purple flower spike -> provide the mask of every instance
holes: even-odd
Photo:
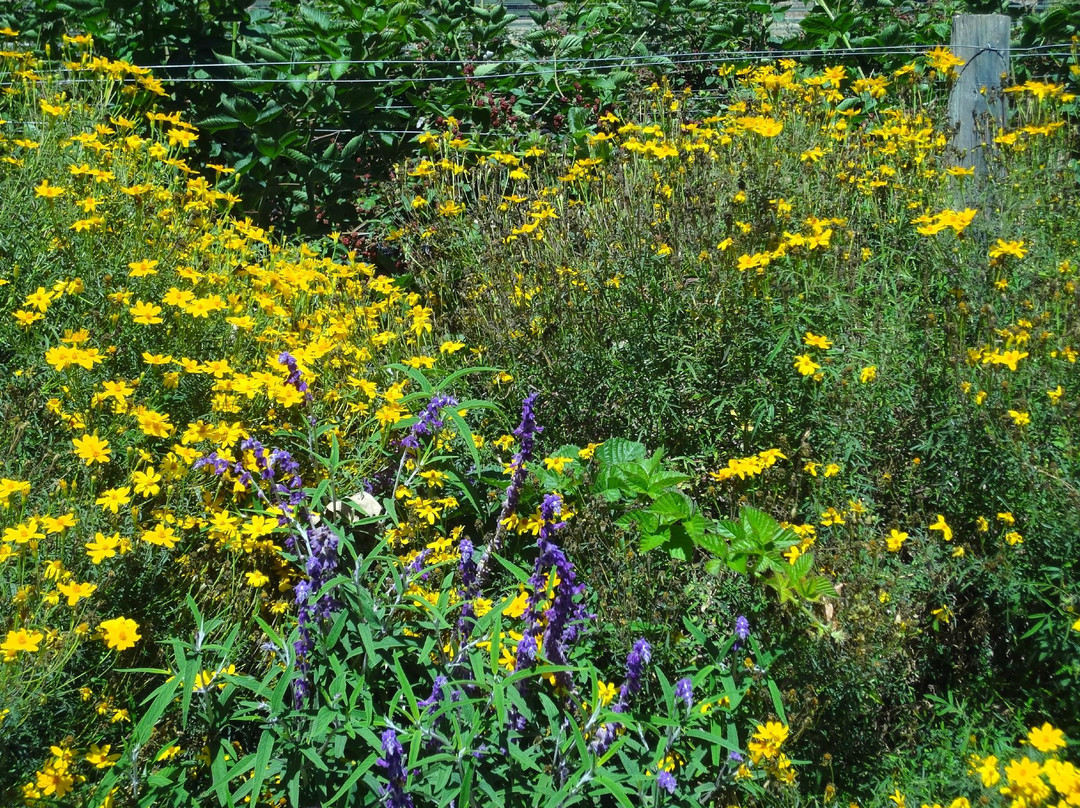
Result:
[[[305,394],[305,399],[310,400],[312,397],[307,384],[302,378],[302,373],[299,368],[297,361],[288,351],[281,353],[277,358],[278,363],[285,366],[289,371],[289,375],[286,380],[286,384],[292,386],[298,391]]]
[[[736,619],[734,633],[737,639],[733,646],[733,650],[738,650],[742,647],[742,643],[747,639],[750,633],[750,624],[746,617],[741,615]]]
[[[506,529],[506,522],[516,510],[522,490],[528,476],[526,465],[534,456],[536,437],[544,429],[537,424],[534,410],[538,394],[533,392],[523,400],[521,422],[513,432],[519,442],[519,451],[513,456],[510,466],[511,478],[498,519],[494,536],[486,547],[478,565],[477,580],[479,586],[485,583],[491,554],[499,552],[500,543]]]
[[[677,783],[675,778],[671,772],[662,769],[657,775],[656,781],[659,787],[665,790],[670,794],[674,794],[677,787]]]
[[[409,433],[398,442],[401,447],[415,450],[419,450],[421,437],[433,435],[443,428],[445,421],[440,415],[443,408],[457,406],[458,400],[452,396],[441,394],[437,394],[430,399],[428,404],[418,417],[417,421],[411,427]]]
[[[387,729],[382,736],[382,748],[384,755],[376,761],[377,765],[386,769],[387,773],[388,784],[383,787],[383,792],[388,808],[413,808],[413,800],[406,790],[407,776],[403,761],[403,749],[394,729]]]
[[[418,702],[418,707],[424,709],[429,713],[434,713],[437,709],[443,697],[443,692],[448,680],[446,676],[439,674],[434,680],[430,697]]]
[[[584,585],[578,582],[573,564],[551,539],[552,534],[566,525],[558,519],[562,511],[562,498],[555,493],[545,496],[541,508],[542,524],[537,543],[539,551],[530,580],[531,593],[527,608],[527,627],[519,644],[515,670],[521,670],[530,667],[537,657],[534,642],[526,642],[542,635],[541,646],[548,662],[557,665],[567,664],[568,649],[577,638],[580,626],[588,617],[579,597],[584,591]],[[548,577],[548,570],[553,568],[559,579],[550,607],[542,614],[546,621],[542,621],[537,605],[544,598]],[[568,672],[555,673],[556,685],[569,689],[572,682]]]
[[[735,628],[735,635],[741,640],[746,640],[750,633],[750,626],[746,616],[740,616],[736,619]]]
[[[310,553],[304,562],[308,578],[300,582],[293,588],[297,611],[299,638],[295,645],[300,676],[294,682],[294,700],[298,708],[302,705],[311,691],[310,684],[307,680],[310,669],[308,657],[315,647],[315,640],[311,627],[317,627],[320,621],[330,617],[340,608],[340,604],[329,593],[317,597],[320,590],[335,574],[338,561],[338,537],[329,527],[321,525],[309,530],[307,536]]]
[[[679,680],[676,684],[675,692],[676,698],[682,701],[686,706],[687,710],[692,709],[694,700],[693,691],[693,683],[691,678],[686,677]]]
[[[627,658],[627,669],[626,680],[620,689],[618,700],[611,707],[612,712],[623,713],[628,708],[630,697],[641,689],[641,679],[644,669],[651,659],[651,645],[643,638],[636,642]],[[603,755],[614,741],[621,726],[617,721],[601,725],[589,746],[596,755]]]
[[[620,701],[627,701],[629,696],[633,695],[640,691],[642,685],[641,680],[645,666],[651,661],[651,645],[643,638],[636,642],[627,658],[627,670],[626,679],[620,691]]]

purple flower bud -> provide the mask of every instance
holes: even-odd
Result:
[[[418,450],[420,446],[420,438],[433,435],[443,428],[445,421],[440,415],[443,408],[457,406],[458,400],[452,396],[444,394],[436,394],[431,399],[410,429],[409,433],[398,441],[398,445],[404,448]]]
[[[459,572],[463,597],[469,597],[473,594],[476,572],[476,562],[474,558],[474,544],[468,537],[461,539],[459,543],[459,552],[460,556],[459,567]]]
[[[676,684],[675,692],[676,698],[682,701],[686,706],[687,710],[692,709],[694,700],[693,691],[693,683],[691,678],[686,677],[679,680]]]

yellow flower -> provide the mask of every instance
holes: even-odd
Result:
[[[131,478],[137,495],[149,497],[157,495],[160,491],[160,487],[161,475],[156,472],[153,466],[149,466],[145,471],[137,471],[133,472]]]
[[[270,579],[262,572],[258,570],[246,573],[247,584],[258,589],[268,583]]]
[[[595,450],[602,444],[590,443],[586,446],[578,451],[578,457],[583,460],[588,460],[594,458]]]
[[[49,185],[49,179],[44,179],[39,185],[35,187],[35,195],[49,200],[54,199],[64,194],[67,191],[62,187]]]
[[[1006,255],[1012,255],[1019,259],[1024,258],[1027,252],[1024,248],[1025,244],[1024,240],[1014,241],[1005,241],[1001,239],[997,239],[996,245],[989,250],[989,257],[993,259]]]
[[[145,434],[149,436],[162,438],[167,437],[175,431],[175,427],[169,422],[170,415],[156,412],[152,410],[144,410],[136,413],[136,417],[140,430]]]
[[[944,516],[939,514],[934,524],[930,525],[928,529],[942,532],[942,537],[944,541],[951,541],[953,534],[951,527],[946,522]]]
[[[113,766],[120,758],[120,753],[109,754],[111,746],[107,744],[99,747],[95,744],[91,744],[91,746],[84,758],[87,762],[99,769],[103,769]]]
[[[601,681],[598,684],[599,696],[601,705],[605,706],[615,699],[618,690],[614,684]]]
[[[566,465],[574,461],[572,458],[559,456],[561,457],[549,457],[544,459],[544,465],[546,469],[554,471],[561,474]]]
[[[860,382],[865,384],[876,379],[877,373],[877,366],[866,366],[860,372]]]
[[[1064,733],[1047,722],[1040,727],[1032,727],[1027,736],[1027,742],[1040,752],[1051,753],[1066,746]]]
[[[104,640],[110,649],[122,651],[134,646],[141,636],[138,632],[139,625],[133,620],[123,617],[119,617],[103,621],[99,625]]]
[[[88,583],[60,583],[57,588],[67,599],[67,605],[74,606],[82,599],[90,597],[97,590],[97,585]]]
[[[826,478],[836,476],[841,470],[839,465],[835,463],[830,463],[825,467],[824,471],[824,475]]]
[[[1015,426],[1024,426],[1031,423],[1030,413],[1024,411],[1010,410],[1009,409],[1008,414],[1012,419]]]
[[[102,506],[103,510],[111,511],[114,514],[118,514],[120,507],[126,505],[130,502],[130,487],[124,487],[105,490],[96,500],[95,504]]]
[[[748,751],[753,762],[759,763],[763,760],[774,760],[779,756],[781,747],[788,737],[789,727],[779,722],[770,721],[763,725],[759,723],[748,744]]]
[[[950,623],[953,616],[953,613],[949,607],[943,604],[941,607],[932,610],[931,613],[934,618],[946,624]]]
[[[34,653],[39,650],[39,646],[45,635],[39,631],[31,631],[26,629],[10,630],[5,640],[0,646],[0,651],[3,651],[5,661],[12,661],[18,653]]]
[[[908,533],[892,529],[890,535],[887,539],[887,543],[888,551],[895,553],[900,550],[904,542],[908,537]]]
[[[150,544],[164,547],[167,549],[173,549],[178,541],[178,537],[171,527],[158,523],[152,530],[144,531],[141,537],[142,540]]]
[[[121,541],[118,533],[110,537],[105,537],[101,532],[97,532],[93,541],[84,545],[93,564],[98,565],[106,558],[110,558],[116,555],[116,550]]]
[[[95,463],[103,464],[110,462],[110,449],[107,441],[98,437],[96,433],[92,435],[85,435],[72,441],[77,456],[89,466]]]
[[[809,331],[807,331],[804,337],[804,344],[824,350],[828,350],[832,347],[832,343],[827,337],[816,335]]]
[[[17,544],[26,544],[44,538],[44,534],[39,531],[39,524],[37,519],[31,518],[25,522],[18,524],[13,527],[5,529],[3,539],[6,542],[11,542]]]
[[[139,300],[128,310],[136,324],[146,325],[159,324],[163,322],[160,316],[162,309],[159,305]]]
[[[794,364],[795,369],[803,376],[811,376],[817,372],[821,366],[813,361],[811,357],[807,354],[803,354],[795,357]]]
[[[140,260],[142,261],[131,262],[128,264],[130,277],[143,277],[157,274],[157,268],[160,262],[156,260]]]
[[[504,615],[511,618],[519,618],[524,614],[528,601],[528,592],[522,591],[515,597],[503,611]]]

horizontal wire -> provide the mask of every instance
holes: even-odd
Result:
[[[307,60],[162,64],[140,66],[152,70],[278,67],[289,66],[314,66],[367,65],[375,66],[390,65],[411,65],[419,67],[430,65],[469,65],[476,66],[518,64],[522,65],[572,63],[588,64],[606,62],[681,60],[685,57],[739,58],[745,56],[769,55],[782,57],[789,54],[820,55],[872,54],[877,52],[901,55],[913,52],[924,52],[937,48],[963,47],[948,45],[914,45],[871,46],[837,49],[809,49],[786,51],[781,49],[763,50],[683,52],[647,54],[631,54],[595,57],[547,57],[534,59],[478,60],[415,60],[371,59]],[[1013,52],[1026,52],[1070,47],[1070,43],[1054,43],[1036,46],[1009,48]]]
[[[525,71],[491,74],[480,76],[471,75],[367,78],[276,77],[163,77],[162,81],[171,83],[278,84],[325,85],[376,84],[431,84],[494,79],[540,77],[554,73],[592,73],[605,72],[627,66],[605,64],[582,70],[570,67],[555,67],[550,71]],[[879,46],[828,50],[815,49],[780,51],[705,52],[698,54],[684,54],[695,58],[672,59],[658,56],[649,59],[667,59],[649,64],[668,67],[704,64],[755,61],[774,61],[822,56],[839,57],[843,55],[908,55],[924,53],[939,46],[912,46],[894,47]],[[1070,57],[1074,54],[1067,42],[1026,48],[1010,48],[1010,59],[1017,59]],[[66,83],[97,82],[98,78],[67,78]],[[319,64],[333,65],[341,62],[311,63],[295,62],[284,65]],[[225,67],[249,67],[259,63],[248,63],[243,65],[219,65]],[[137,83],[138,79],[125,76],[125,83]],[[1047,50],[1051,48],[1070,48],[1067,52]],[[0,82],[0,86],[12,86],[14,82]]]

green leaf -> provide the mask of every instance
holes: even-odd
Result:
[[[671,539],[671,531],[669,527],[656,532],[643,534],[640,541],[639,551],[644,553],[663,545]]]
[[[474,468],[479,468],[480,464],[480,457],[470,428],[455,407],[447,407],[443,410],[450,418],[471,456],[474,464]]]
[[[378,753],[373,752],[362,762],[356,765],[353,770],[333,795],[328,802],[324,803],[325,806],[332,805],[348,794],[350,790],[355,784],[374,764],[379,757]]]
[[[625,808],[633,808],[633,803],[623,786],[604,773],[597,773],[594,778],[596,785],[614,797],[619,804]]]
[[[691,518],[695,511],[695,506],[690,497],[680,491],[666,491],[649,505],[648,511],[657,515],[662,524],[671,524],[679,520]]]
[[[674,471],[662,469],[653,473],[649,478],[648,495],[653,498],[657,498],[666,489],[692,480],[690,476]]]
[[[694,541],[705,550],[720,558],[726,558],[728,549],[726,541],[717,533],[703,532],[701,536],[694,537]]]
[[[595,449],[595,457],[599,463],[607,465],[615,465],[645,458],[646,450],[643,444],[621,438],[611,438]]]

